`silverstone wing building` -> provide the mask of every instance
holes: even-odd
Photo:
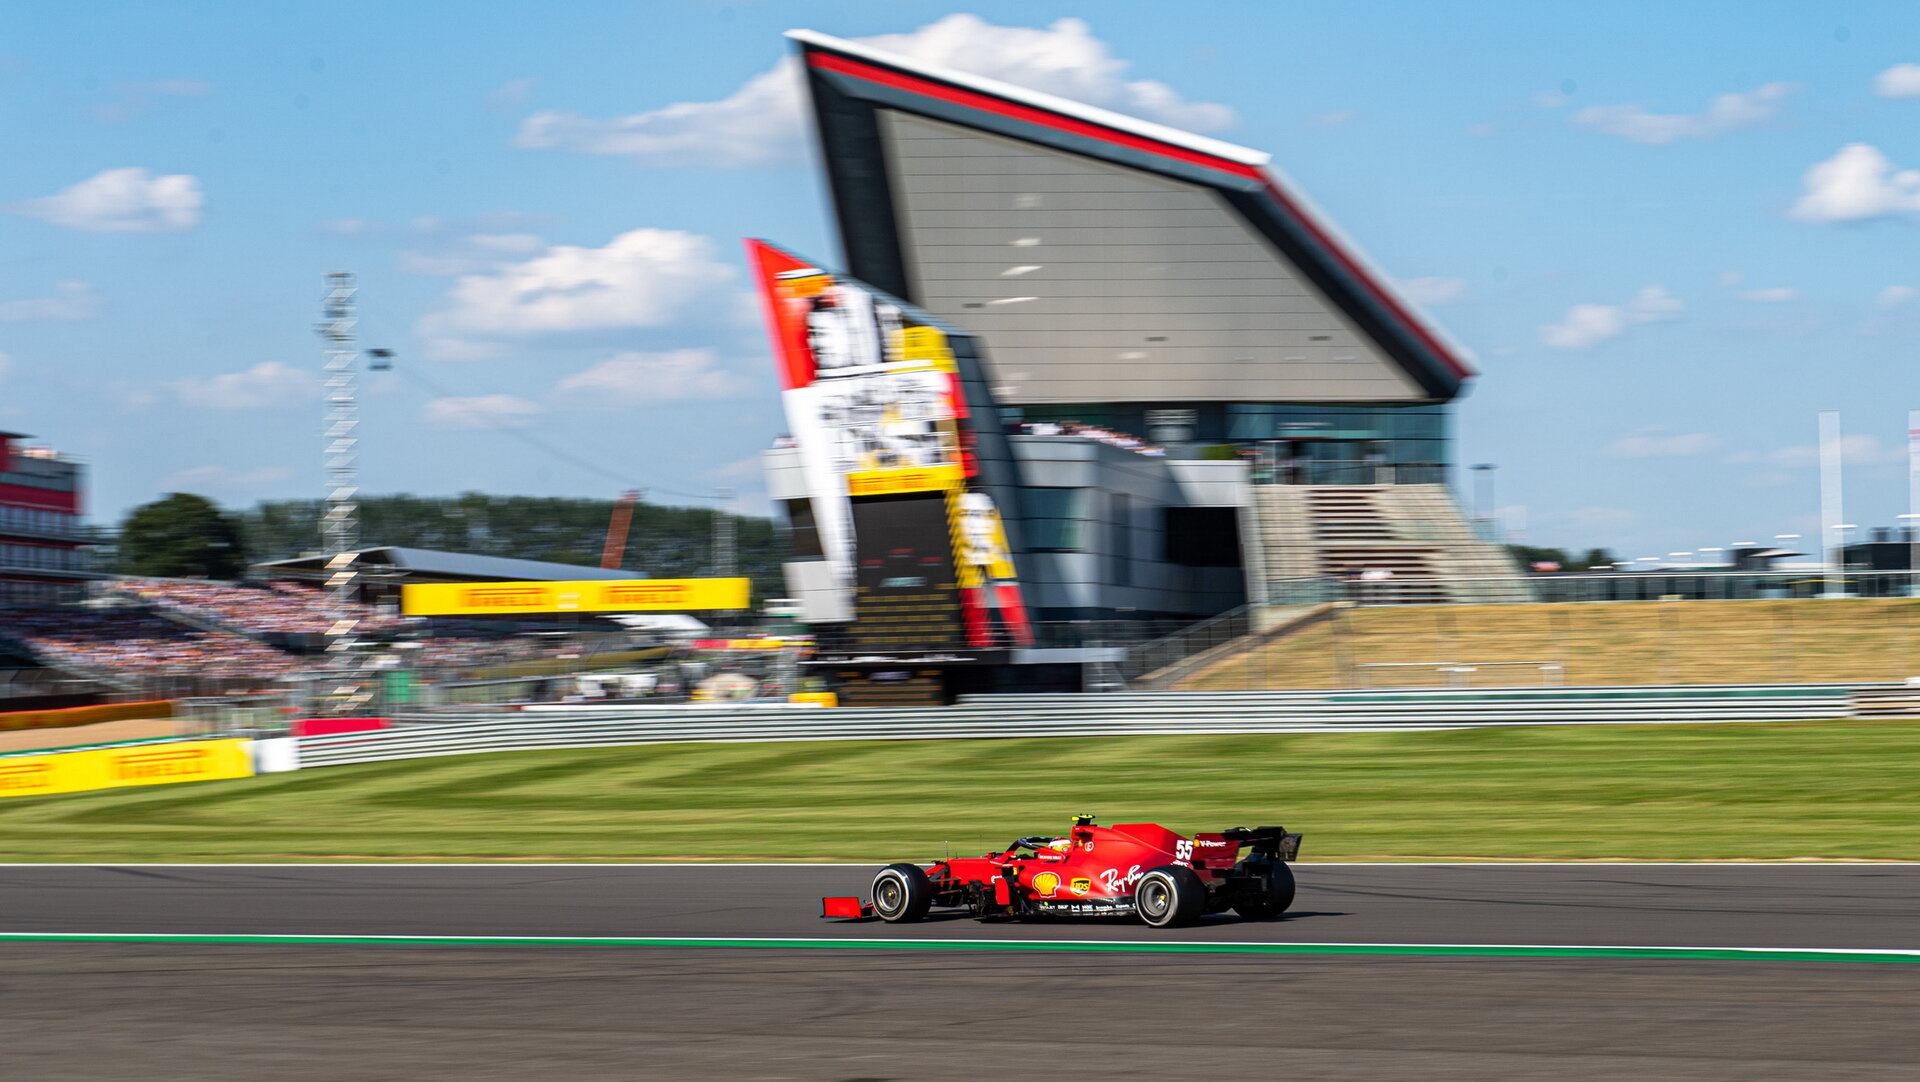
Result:
[[[1005,433],[1012,461],[996,499],[1027,610],[1039,629],[1063,621],[1120,618],[1185,619],[1283,599],[1289,584],[1366,567],[1393,571],[1401,584],[1428,584],[1404,597],[1467,600],[1457,580],[1517,577],[1503,551],[1478,539],[1449,494],[1451,405],[1474,375],[1460,348],[1422,314],[1259,152],[966,74],[935,68],[808,31],[795,31],[848,278],[971,341],[986,396],[971,407]],[[798,551],[788,579],[816,623],[856,622],[857,586]],[[809,522],[834,479],[804,468],[805,446],[769,453],[772,493],[794,522]]]

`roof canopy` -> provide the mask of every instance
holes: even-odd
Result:
[[[384,546],[361,550],[360,567],[390,579],[426,582],[518,581],[564,581],[645,578],[641,572],[492,556],[446,552],[403,547]],[[299,577],[326,577],[328,556],[316,555],[254,564],[255,571]]]
[[[996,396],[1008,404],[1115,401],[1413,402],[1450,400],[1472,374],[1463,353],[1282,176],[1270,169],[1264,153],[997,82],[924,64],[809,31],[792,31],[801,50],[847,262],[851,274],[981,334],[990,347]]]

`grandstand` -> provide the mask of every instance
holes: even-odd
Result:
[[[1277,688],[1459,686],[1685,684],[1902,681],[1920,675],[1920,598],[1838,600],[1592,602],[1545,604],[1338,606],[1329,619],[1303,624],[1291,634],[1249,637],[1176,680],[1174,688],[1211,691]]]
[[[0,431],[0,604],[43,604],[78,599],[84,592],[86,582],[97,577],[86,565],[84,547],[95,542],[83,519],[83,463],[45,447],[31,447],[17,444],[26,437],[18,433]]]

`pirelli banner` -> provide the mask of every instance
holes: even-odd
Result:
[[[0,797],[47,795],[120,787],[248,777],[255,774],[248,739],[164,743],[27,756],[0,757]]]
[[[709,578],[701,579],[646,579],[544,582],[530,581],[403,585],[402,605],[405,616],[491,615],[744,610],[750,605],[750,580],[743,578]]]

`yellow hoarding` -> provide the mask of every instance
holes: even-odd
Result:
[[[249,777],[254,773],[248,740],[185,741],[181,742],[0,758],[0,797],[44,795],[126,786]]]
[[[407,615],[545,614],[579,612],[675,612],[748,609],[750,580],[743,578],[709,578],[705,579],[645,579],[548,582],[497,582],[406,585],[402,587],[403,612]]]
[[[961,466],[956,463],[924,467],[850,471],[847,475],[848,495],[856,497],[863,496],[958,489],[965,483]]]

